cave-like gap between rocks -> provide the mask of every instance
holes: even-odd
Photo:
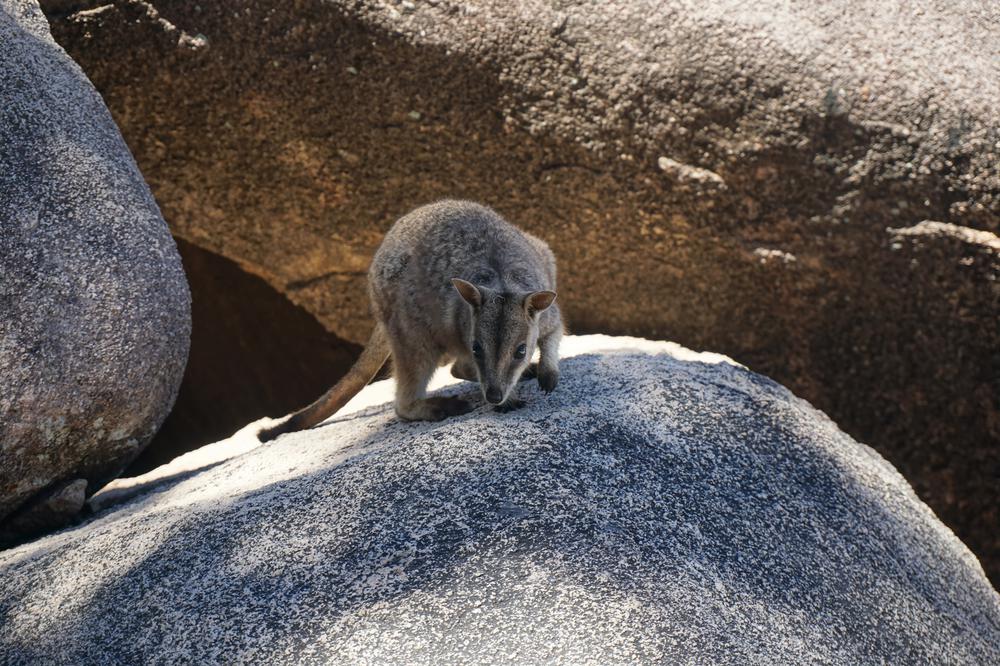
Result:
[[[235,262],[184,240],[176,239],[192,295],[192,332],[189,359],[174,408],[153,440],[123,475],[136,476],[200,446],[226,437],[261,416],[281,416],[312,401],[344,374],[360,351],[360,347],[326,331],[312,315],[300,308],[261,279],[242,270]]]

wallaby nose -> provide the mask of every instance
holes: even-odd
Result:
[[[485,396],[487,401],[492,404],[496,405],[501,403],[503,399],[503,394],[500,388],[495,386],[491,386],[486,389]]]

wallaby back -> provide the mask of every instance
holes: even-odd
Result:
[[[313,403],[293,414],[284,421],[259,433],[259,439],[263,442],[270,441],[282,434],[307,429],[320,423],[333,415],[368,384],[385,363],[390,354],[390,346],[382,323],[377,323],[359,358],[347,373],[332,387]]]

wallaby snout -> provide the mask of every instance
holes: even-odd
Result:
[[[494,405],[498,405],[503,402],[504,394],[502,389],[497,385],[491,385],[486,388],[484,394],[487,402]]]

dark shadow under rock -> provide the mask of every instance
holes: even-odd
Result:
[[[326,331],[310,314],[298,307],[259,278],[243,271],[232,261],[177,238],[192,294],[192,340],[190,358],[174,409],[150,445],[125,473],[129,476],[140,474],[199,446],[228,436],[240,427],[262,416],[279,416],[303,406],[319,396],[349,368],[361,348]]]

